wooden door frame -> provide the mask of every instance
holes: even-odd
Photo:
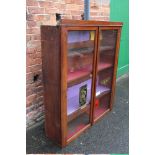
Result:
[[[97,48],[96,60],[96,64],[95,68],[96,68],[95,72],[95,76],[96,80],[95,78],[94,89],[94,93],[92,113],[92,125],[101,118],[108,112],[110,111],[108,109],[104,114],[100,116],[96,119],[94,117],[95,102],[96,94],[96,87],[97,73],[97,69],[99,61],[99,55],[100,39],[100,31],[105,30],[117,30],[116,46],[115,50],[114,63],[113,72],[112,83],[111,87],[110,104],[110,110],[112,110],[114,98],[115,92],[116,78],[117,70],[118,62],[118,58],[120,43],[121,30],[121,26],[112,26],[114,27],[108,26],[100,26],[98,27],[98,31]]]
[[[60,71],[61,69],[61,137],[62,147],[65,146],[77,137],[85,130],[89,127],[91,126],[92,115],[93,109],[93,105],[94,87],[95,77],[96,67],[95,69],[96,63],[96,58],[97,50],[98,44],[97,46],[98,32],[98,26],[62,26],[61,29],[61,63],[60,67],[61,65]],[[84,30],[86,31],[90,31],[94,30],[96,34],[95,35],[94,50],[94,54],[92,68],[92,81],[91,96],[90,109],[89,124],[84,128],[78,132],[69,139],[67,141],[67,50],[65,49],[69,48],[67,46],[67,34],[71,29],[71,31],[75,30],[80,31]]]

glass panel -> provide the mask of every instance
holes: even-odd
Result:
[[[95,103],[95,110],[94,117],[97,118],[100,116],[109,109],[110,96],[109,92],[108,94],[105,94],[104,97],[102,97],[96,98]]]
[[[100,40],[99,55],[99,59],[97,69],[97,74],[96,91],[95,108],[94,115],[95,119],[97,118],[109,109],[111,88],[112,82],[113,73],[114,61],[116,44],[117,34],[117,30],[104,30],[100,31]]]
[[[68,63],[68,67],[67,86],[68,84],[67,93],[67,105],[68,125],[68,133],[67,137],[69,138],[79,131],[87,125],[89,124],[90,105],[91,97],[92,77],[92,69],[93,59],[94,49],[95,31],[85,31],[81,30],[79,31],[68,31],[68,55],[67,59]]]
[[[99,59],[98,70],[101,70],[105,68],[108,68],[114,65],[113,63],[114,63],[115,50],[116,40],[117,34],[117,30],[103,30],[105,31],[100,31],[100,40],[99,55]]]

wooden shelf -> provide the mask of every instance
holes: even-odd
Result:
[[[114,66],[110,63],[105,63],[107,62],[103,63],[99,63],[98,66],[98,72],[99,72],[108,68],[110,68]]]
[[[100,46],[99,49],[100,52],[104,51],[113,50],[116,48],[112,46]]]
[[[89,48],[85,47],[87,48],[75,48],[77,49],[73,48],[75,49],[70,49],[68,52],[68,57],[81,56],[83,54],[93,54],[93,48]]]
[[[82,114],[86,112],[89,113],[90,105],[91,104],[87,104],[83,107],[80,107],[76,110],[70,114],[68,116],[68,122],[72,121],[73,120]]]
[[[94,122],[96,122],[100,119],[106,114],[110,111],[110,108],[103,108],[105,109],[100,110],[102,109],[97,109],[96,113],[95,114]]]
[[[85,81],[90,78],[92,77],[92,75],[90,71],[83,70],[79,70],[77,71],[68,73],[67,83],[68,87],[70,87],[81,82]]]
[[[67,141],[70,141],[73,137],[73,139],[82,131],[80,130],[85,130],[85,127],[86,129],[89,125],[90,127],[90,124],[89,115],[85,113],[84,113],[72,121],[68,122],[68,125],[67,132],[68,130],[67,134],[68,132],[67,137]]]
[[[94,47],[94,40],[87,40],[89,41],[84,41],[72,43],[68,43],[68,49],[73,49],[77,48],[78,49],[80,47]]]
[[[107,94],[111,92],[110,88],[108,88],[103,86],[99,86],[99,84],[96,88],[96,98],[100,98]]]

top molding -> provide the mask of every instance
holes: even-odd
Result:
[[[115,26],[122,27],[123,25],[123,23],[121,22],[115,22],[105,21],[101,21],[87,20],[77,20],[65,19],[61,19],[59,24],[57,25],[66,26]]]

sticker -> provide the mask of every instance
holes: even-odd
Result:
[[[93,31],[91,31],[90,34],[90,40],[94,40],[95,36],[95,32]]]
[[[79,101],[80,107],[85,105],[86,104],[87,92],[87,84],[80,87],[79,97]]]
[[[97,108],[99,105],[99,100],[97,100],[99,99],[95,100],[95,107]]]

